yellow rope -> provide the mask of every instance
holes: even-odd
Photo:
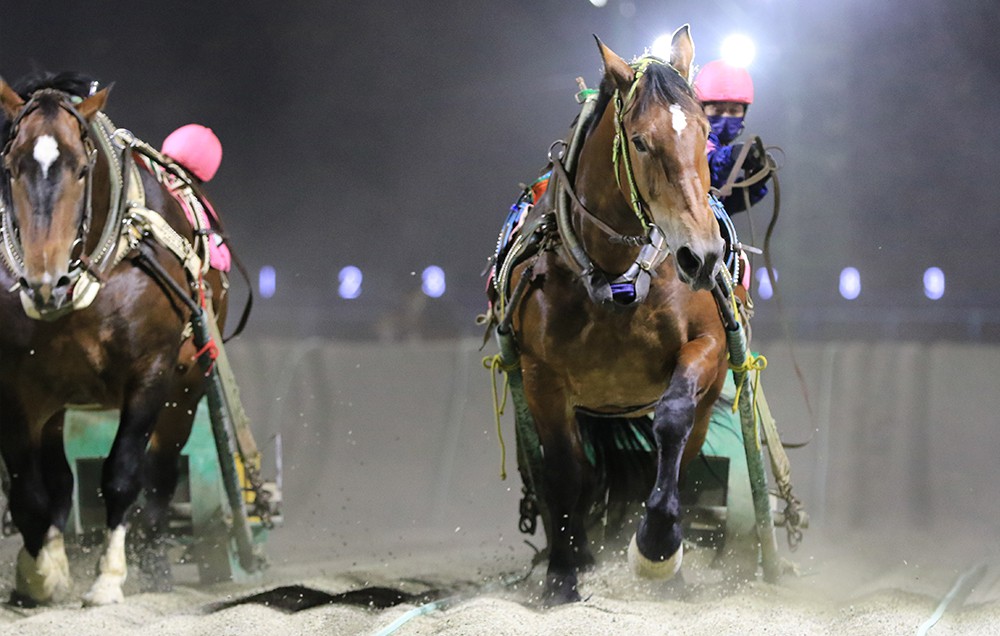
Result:
[[[760,445],[759,434],[759,414],[758,399],[761,371],[767,367],[767,358],[761,354],[755,355],[748,350],[743,365],[729,365],[733,372],[736,386],[736,392],[733,403],[732,412],[737,412],[746,374],[750,372],[755,372],[752,389],[752,408],[754,431],[754,441],[759,450]]]
[[[496,430],[501,452],[501,479],[506,480],[507,475],[505,466],[506,462],[506,449],[502,431],[501,420],[506,404],[509,385],[507,371],[504,367],[500,354],[483,357],[483,366],[490,371],[490,379],[496,423]],[[501,399],[498,392],[496,378],[497,374],[503,374],[503,394]]]

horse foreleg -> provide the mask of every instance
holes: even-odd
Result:
[[[63,532],[72,497],[72,474],[63,452],[62,437],[62,411],[53,416],[42,430],[40,439],[32,443],[23,413],[14,399],[4,399],[4,420],[1,425],[8,433],[2,448],[4,461],[10,476],[10,502],[12,517],[22,536],[24,544],[17,557],[14,594],[35,603],[59,603],[69,596],[72,584],[63,538]]]
[[[84,596],[84,604],[90,606],[111,604],[124,601],[123,587],[127,574],[125,543],[127,530],[125,521],[127,512],[138,496],[141,484],[141,472],[146,447],[166,392],[163,386],[156,386],[140,393],[131,395],[122,409],[119,428],[110,452],[103,465],[102,472],[102,493],[106,503],[107,517],[107,533],[104,551],[98,562],[98,576],[91,588]]]
[[[680,496],[678,482],[682,455],[695,424],[696,416],[706,417],[708,412],[700,413],[698,409],[699,397],[707,391],[718,391],[713,385],[719,374],[719,347],[710,337],[689,342],[683,346],[667,390],[655,408],[653,430],[657,446],[657,472],[655,484],[646,502],[645,513],[628,547],[628,559],[633,572],[642,577],[668,580],[679,571],[683,556]]]

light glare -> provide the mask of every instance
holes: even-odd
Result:
[[[338,293],[341,298],[348,299],[356,299],[361,295],[363,275],[360,269],[354,266],[346,266],[340,270],[338,277],[339,282]]]
[[[730,65],[743,68],[747,67],[753,62],[756,52],[756,47],[752,39],[743,34],[734,34],[727,37],[722,43],[720,53],[723,60]]]
[[[937,267],[930,267],[925,272],[923,277],[924,287],[924,292],[926,297],[932,300],[938,300],[943,296],[945,289],[945,276],[942,270]]]
[[[258,287],[260,295],[264,298],[272,298],[276,290],[276,272],[274,266],[265,265],[259,270]]]
[[[860,295],[861,285],[860,273],[855,267],[845,267],[840,274],[839,291],[843,298],[850,300],[856,299]]]
[[[672,46],[672,34],[664,34],[657,37],[653,42],[650,48],[650,53],[654,56],[664,60],[669,60]]]
[[[441,267],[432,265],[424,269],[422,273],[422,290],[425,295],[432,298],[437,298],[443,295],[446,289],[446,283],[445,274]]]
[[[763,299],[770,299],[773,295],[773,289],[769,273],[766,267],[761,267],[757,270],[756,277],[758,284],[758,296]],[[775,281],[779,277],[778,272],[775,270],[774,275]]]

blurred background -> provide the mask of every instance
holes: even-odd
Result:
[[[750,67],[758,98],[747,114],[748,129],[781,149],[781,213],[772,245],[781,305],[758,292],[757,336],[783,335],[782,321],[800,338],[1000,340],[1000,295],[995,267],[1000,218],[995,211],[996,152],[1000,141],[995,115],[1000,93],[1000,50],[992,38],[1000,13],[992,0],[824,3],[769,0],[670,2],[639,0],[349,3],[345,2],[138,3],[57,1],[6,4],[0,22],[0,75],[12,82],[32,70],[79,70],[115,85],[107,111],[117,123],[156,145],[175,127],[194,121],[212,127],[225,145],[222,169],[209,186],[238,253],[249,268],[258,303],[247,335],[326,336],[342,339],[444,338],[478,333],[473,317],[484,309],[482,270],[519,185],[536,177],[551,141],[564,137],[578,108],[573,99],[578,75],[594,86],[601,73],[592,33],[629,59],[681,24],[690,22],[700,64],[718,57],[723,39],[736,32],[752,38],[758,52]],[[770,198],[754,209],[755,239],[759,245],[770,214]],[[750,243],[746,218],[737,220],[745,242]]]

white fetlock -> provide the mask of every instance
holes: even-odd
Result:
[[[124,597],[122,587],[126,579],[127,573],[125,550],[125,526],[122,525],[109,532],[105,551],[99,560],[98,571],[98,577],[90,589],[83,597],[84,606],[98,606],[124,602]]]
[[[39,603],[61,603],[67,599],[71,591],[72,583],[62,533],[54,527],[50,527],[38,556],[34,558],[22,547],[17,558],[15,590],[19,593]]]
[[[628,563],[633,573],[642,578],[665,580],[672,578],[680,569],[683,556],[683,543],[679,546],[676,552],[664,561],[652,561],[641,554],[637,545],[636,535],[633,536],[628,548]]]

